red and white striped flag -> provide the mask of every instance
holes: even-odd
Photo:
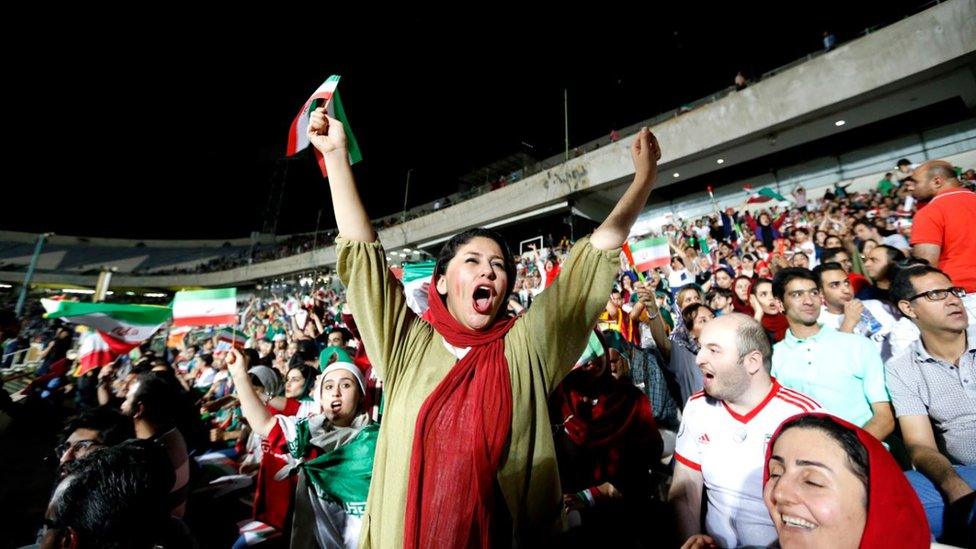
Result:
[[[118,356],[128,352],[143,342],[151,338],[172,316],[172,310],[168,307],[149,305],[133,305],[44,300],[42,304],[46,310],[45,318],[60,318],[68,322],[86,326],[94,330],[81,338],[79,353],[79,365],[73,375],[80,376],[94,369],[110,363]]]
[[[173,304],[173,326],[237,325],[237,315],[236,288],[222,288],[224,289],[189,291],[182,291],[175,294]]]
[[[307,130],[310,116],[313,111],[324,103],[329,116],[340,121],[344,126],[347,139],[347,146],[350,164],[354,164],[362,159],[358,145],[347,118],[339,96],[338,87],[340,76],[333,75],[323,82],[318,88],[306,101],[293,121],[289,131],[286,155],[291,156],[308,147],[310,143],[307,136]],[[324,177],[328,177],[323,157],[318,150],[313,148],[314,155]]]
[[[623,247],[624,252],[635,271],[642,272],[651,270],[657,267],[661,267],[669,264],[671,259],[670,249],[667,238],[663,237],[655,237],[653,236],[632,242],[625,243]]]

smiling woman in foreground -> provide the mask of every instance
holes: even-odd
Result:
[[[813,413],[795,416],[784,421],[768,443],[765,475],[764,499],[778,533],[780,546],[784,549],[811,547],[830,547],[838,549],[898,547],[908,549],[930,548],[930,537],[924,512],[919,501],[898,465],[881,443],[866,431],[829,414]]]

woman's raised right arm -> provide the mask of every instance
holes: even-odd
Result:
[[[335,218],[340,235],[349,240],[364,242],[374,242],[376,237],[358,192],[348,159],[347,141],[342,122],[326,116],[324,107],[320,107],[311,113],[307,134],[311,143],[323,156],[327,170]]]

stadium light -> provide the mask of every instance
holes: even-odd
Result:
[[[61,289],[61,293],[73,294],[92,295],[96,292],[94,290],[82,289],[67,288],[65,289]]]
[[[676,178],[680,177],[680,174],[678,172],[674,172],[676,173],[673,173],[673,177]]]
[[[846,124],[846,121],[844,120],[837,120],[834,124],[836,125],[834,126],[840,127]]]
[[[7,289],[12,288],[12,286],[8,284],[2,283],[0,283],[0,288]]]
[[[724,163],[724,159],[723,158],[719,158],[716,160],[717,164],[722,164]]]

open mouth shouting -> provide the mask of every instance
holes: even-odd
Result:
[[[495,289],[489,284],[478,284],[472,294],[473,308],[477,313],[484,315],[490,315],[496,295]]]

